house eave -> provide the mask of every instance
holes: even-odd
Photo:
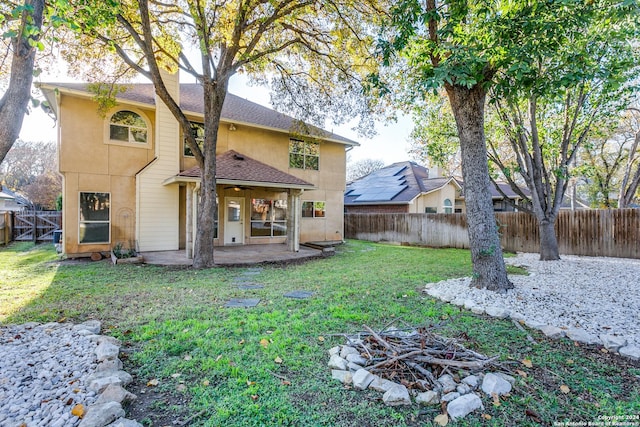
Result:
[[[53,104],[45,92],[55,93],[56,89],[60,93],[91,99],[93,98],[93,94],[85,91],[60,87],[50,84],[40,83],[35,85],[42,91],[49,102]],[[233,120],[225,117],[220,117],[220,123],[248,126],[253,128],[283,133],[290,135],[292,134],[290,130],[251,123],[249,122]],[[302,134],[299,136],[317,139],[322,141],[335,143],[351,147],[355,147],[360,146],[359,142],[348,140],[347,141],[334,138],[308,134]],[[116,96],[115,100],[118,104],[135,106],[138,107],[155,109],[155,105],[148,103],[129,100]],[[187,110],[183,110],[185,115],[195,117],[199,119],[203,119],[203,114],[196,112]]]
[[[230,180],[232,179],[216,179],[216,185],[226,185],[260,187],[270,188],[287,189],[312,190],[316,188],[314,185],[292,184],[260,181]],[[167,178],[162,184],[165,186],[176,184],[197,183],[201,183],[201,178],[197,177],[181,176],[178,175]]]
[[[412,204],[412,201],[406,201],[402,202],[394,201],[382,201],[378,202],[372,201],[370,202],[348,203],[344,203],[345,208],[346,207],[365,206],[386,205],[408,205]]]

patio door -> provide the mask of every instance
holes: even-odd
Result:
[[[227,197],[225,201],[224,242],[225,245],[244,244],[244,198],[237,198]]]

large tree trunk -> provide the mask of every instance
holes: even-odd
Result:
[[[24,5],[29,8],[22,12],[20,28],[21,33],[11,39],[11,48],[13,53],[11,67],[9,86],[6,92],[0,100],[0,164],[14,143],[18,138],[31,96],[31,87],[33,76],[36,48],[30,45],[30,41],[36,41],[39,37],[43,19],[44,0],[26,0]],[[27,31],[26,27],[37,28],[37,32]]]
[[[214,257],[215,214],[217,210],[216,175],[216,155],[218,130],[223,104],[226,97],[228,86],[228,79],[214,81],[203,82],[205,111],[204,118],[205,136],[204,140],[203,153],[204,158],[201,167],[201,178],[200,199],[197,220],[197,232],[195,240],[194,258],[193,263],[194,268],[206,268],[215,266]]]
[[[547,219],[538,220],[539,224],[540,246],[540,261],[560,260],[557,238],[555,231],[555,219],[551,220]]]
[[[446,85],[447,92],[455,118],[460,139],[465,200],[473,269],[472,286],[500,292],[513,288],[513,284],[508,279],[505,266],[491,197],[484,124],[485,91],[479,84],[470,89],[459,86]]]

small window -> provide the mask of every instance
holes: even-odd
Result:
[[[205,133],[204,124],[199,123],[195,123],[191,122],[191,130],[194,137],[198,146],[202,149],[204,145],[204,135]],[[189,147],[186,142],[186,136],[183,143],[184,147],[183,150],[184,156],[189,157],[193,157],[194,155],[192,151]]]
[[[451,200],[449,199],[445,199],[444,202],[444,213],[447,214],[453,213],[453,209]]]
[[[147,144],[148,140],[148,127],[146,121],[138,113],[127,110],[122,110],[114,113],[111,117],[109,123],[109,136],[112,141],[133,143],[140,144]]]
[[[287,200],[252,199],[251,218],[251,237],[269,237],[286,236],[287,224],[286,225],[287,211]]]
[[[433,207],[425,207],[425,213],[429,214],[433,214],[437,213],[437,208]]]
[[[110,243],[110,193],[84,192],[80,192],[79,197],[79,243]]]
[[[306,201],[302,203],[302,217],[307,218],[324,218],[326,215],[326,202],[320,201]]]
[[[314,142],[309,142],[293,139],[291,138],[289,148],[289,164],[290,168],[314,170],[319,170],[319,144]]]

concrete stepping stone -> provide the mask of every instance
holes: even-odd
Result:
[[[314,293],[310,291],[299,290],[295,290],[284,294],[284,297],[298,299],[306,299],[311,297]]]
[[[249,308],[254,307],[258,305],[261,299],[256,298],[242,299],[238,298],[234,298],[227,302],[224,306],[226,308]]]
[[[241,283],[243,284],[238,284],[238,289],[243,290],[252,290],[263,289],[264,287],[265,286],[260,284],[254,283]]]

